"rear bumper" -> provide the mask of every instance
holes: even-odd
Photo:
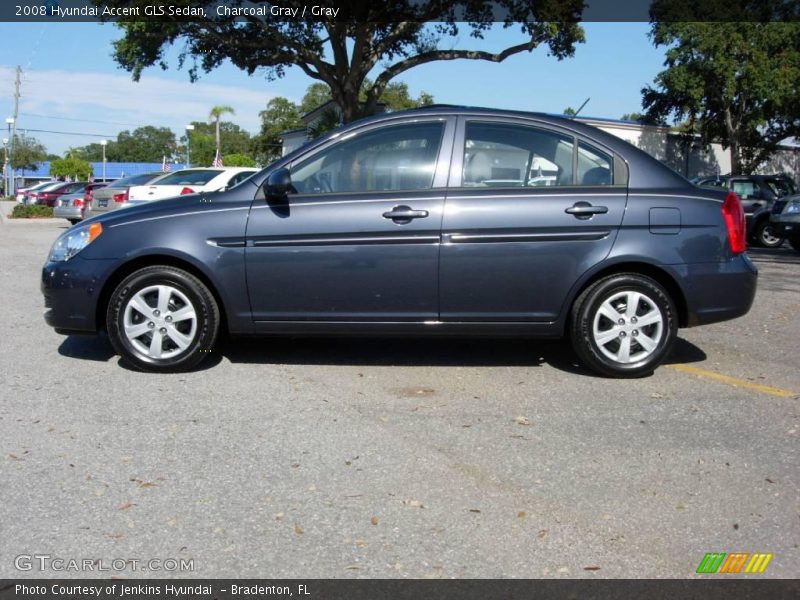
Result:
[[[83,219],[83,212],[80,207],[68,206],[67,207],[61,206],[54,207],[53,216],[57,218],[74,219]]]
[[[758,271],[745,252],[724,263],[704,263],[683,265],[681,269],[686,285],[684,289],[687,307],[687,325],[691,327],[733,319],[745,315],[751,308],[757,288]]]
[[[76,256],[69,261],[54,263],[48,263],[43,267],[40,288],[43,294],[45,307],[44,318],[46,323],[61,333],[93,333],[97,331],[97,308],[99,296],[103,286],[115,264],[116,260],[86,260]]]

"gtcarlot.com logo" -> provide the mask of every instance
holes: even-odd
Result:
[[[15,557],[14,565],[17,570],[24,571],[91,572],[112,572],[129,571],[152,572],[166,571],[170,572],[179,571],[194,571],[194,560],[185,558],[151,558],[147,559],[133,558],[116,558],[112,559],[96,558],[78,558],[56,557],[45,554],[23,554]]]
[[[774,555],[770,553],[706,553],[695,573],[708,574],[728,574],[751,573],[763,573]]]

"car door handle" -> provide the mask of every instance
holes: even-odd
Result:
[[[424,218],[429,216],[429,212],[425,210],[415,210],[410,207],[403,205],[393,207],[392,211],[384,212],[382,216],[387,219],[391,219],[397,223],[402,224],[410,223],[413,219],[420,218]]]
[[[609,209],[605,206],[594,206],[587,202],[581,201],[575,203],[572,207],[565,209],[566,214],[571,214],[577,218],[582,219],[586,219],[591,218],[592,215],[597,214],[606,214]]]

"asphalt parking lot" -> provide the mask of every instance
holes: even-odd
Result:
[[[670,363],[648,378],[628,382],[598,378],[576,365],[567,344],[523,341],[371,340],[291,340],[231,341],[199,372],[175,375],[142,374],[123,367],[104,338],[59,336],[43,323],[38,280],[44,256],[65,223],[0,224],[0,303],[6,316],[0,343],[0,506],[0,577],[104,576],[211,577],[693,577],[706,552],[766,552],[774,555],[763,577],[796,577],[800,570],[800,481],[798,447],[800,380],[800,255],[787,248],[751,252],[760,269],[759,291],[752,313],[736,321],[682,331]],[[193,571],[66,572],[16,569],[15,556],[39,554],[69,560],[191,559]]]

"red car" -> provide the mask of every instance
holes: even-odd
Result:
[[[28,204],[46,205],[52,207],[56,205],[57,200],[61,195],[74,193],[82,190],[89,184],[86,182],[75,182],[67,183],[65,182],[38,192],[32,192],[28,197]]]

